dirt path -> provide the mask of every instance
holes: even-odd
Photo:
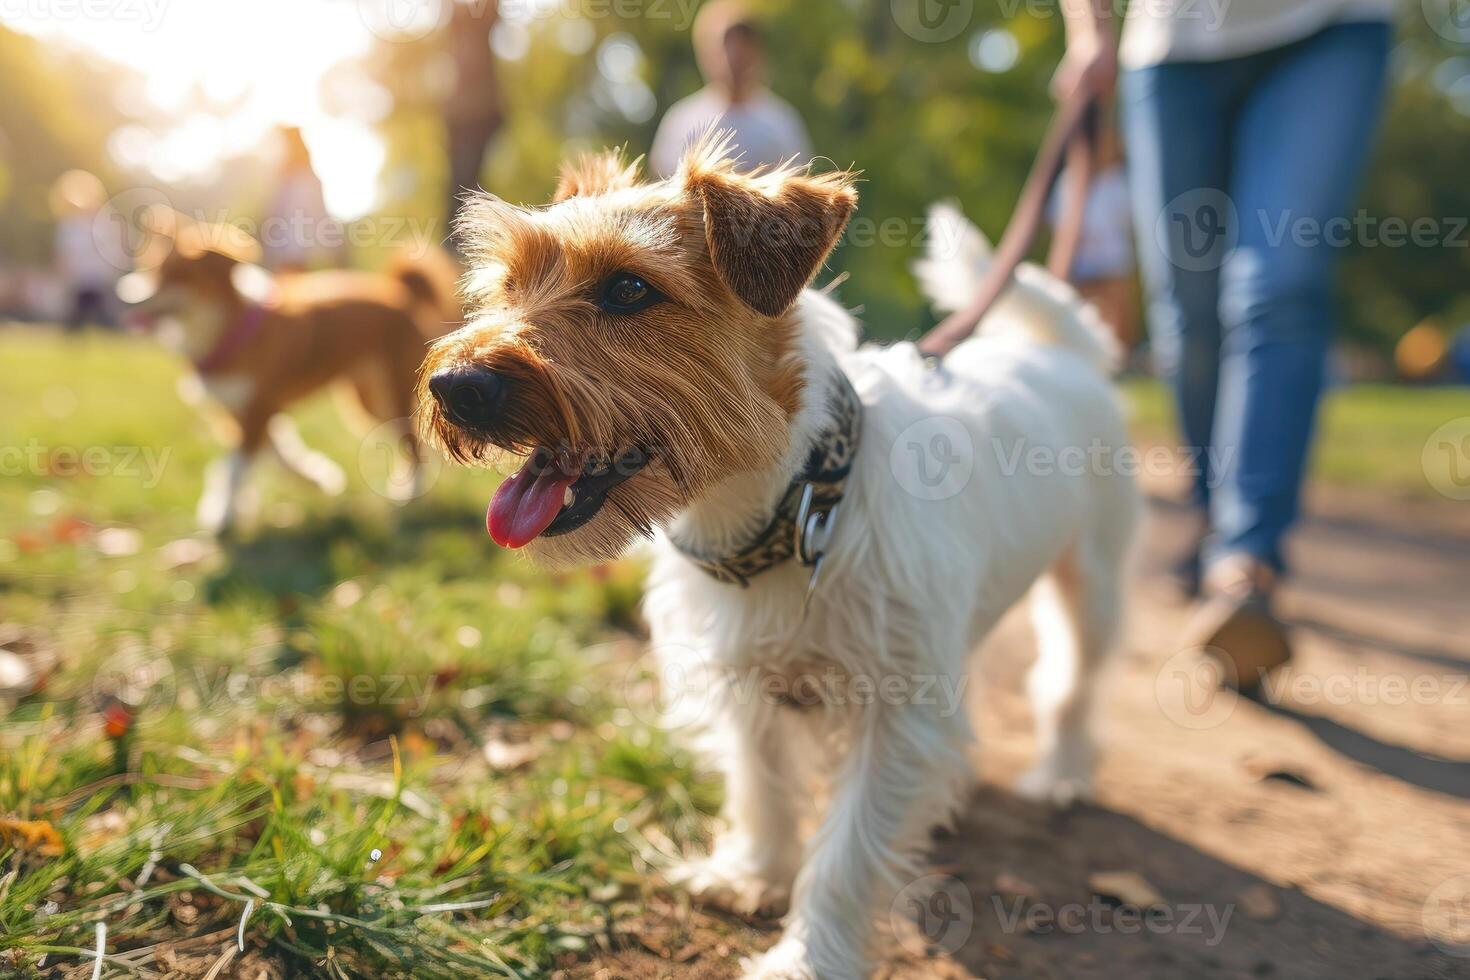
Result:
[[[1012,616],[984,650],[976,713],[983,781],[955,832],[936,839],[930,879],[908,890],[895,915],[902,950],[882,972],[893,977],[1091,978],[1271,977],[1276,978],[1470,978],[1470,575],[1470,507],[1318,490],[1295,547],[1298,574],[1283,604],[1296,630],[1298,657],[1293,669],[1260,701],[1215,694],[1193,682],[1196,661],[1174,653],[1187,608],[1171,597],[1160,572],[1189,531],[1182,512],[1155,498],[1126,648],[1115,661],[1101,722],[1105,748],[1095,804],[1057,815],[1021,802],[1002,789],[1030,760],[1029,716],[1019,688],[1031,647],[1025,618]],[[737,977],[739,955],[770,944],[772,928],[688,911],[677,900],[571,976]],[[1088,876],[1109,871],[1133,871],[1157,892],[1163,904],[1144,918],[1097,897]]]

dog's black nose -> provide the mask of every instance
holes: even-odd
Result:
[[[429,390],[447,418],[458,425],[469,427],[486,427],[493,421],[501,405],[507,385],[502,376],[481,367],[456,367],[437,372],[429,378]]]

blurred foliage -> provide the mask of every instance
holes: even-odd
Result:
[[[853,166],[863,172],[861,211],[827,274],[851,273],[838,295],[862,311],[869,334],[883,340],[915,334],[932,322],[907,269],[920,247],[924,211],[935,198],[954,196],[993,238],[1003,229],[1050,114],[1047,82],[1061,50],[1061,21],[1045,6],[977,3],[965,29],[946,42],[919,41],[901,29],[888,0],[750,0],[768,26],[772,87],[804,116],[818,152],[835,166]],[[635,154],[648,148],[661,111],[701,85],[690,44],[691,4],[678,0],[564,0],[527,18],[502,20],[500,72],[509,115],[484,164],[483,186],[510,200],[535,204],[547,200],[561,159],[579,149],[624,144]],[[1433,315],[1451,327],[1469,318],[1470,231],[1453,238],[1456,218],[1470,216],[1470,102],[1465,95],[1470,63],[1466,48],[1434,33],[1417,4],[1406,5],[1394,62],[1396,81],[1379,152],[1360,206],[1375,219],[1434,219],[1440,244],[1392,247],[1363,240],[1348,250],[1341,280],[1346,335],[1384,349],[1415,323]],[[91,95],[98,70],[0,29],[0,74],[9,84],[0,105],[0,255],[32,262],[49,252],[43,188],[65,166],[101,166],[111,110]],[[439,38],[432,35],[415,41],[384,41],[352,71],[377,79],[394,95],[393,109],[379,127],[388,144],[378,213],[420,221],[438,218],[446,169],[437,105],[445,66]],[[970,53],[986,31],[1004,28],[1015,39],[1019,56],[1010,70],[997,74],[976,69]],[[227,169],[230,200],[212,202],[241,210],[259,204],[259,177],[234,164]],[[633,44],[640,53],[631,79],[609,71],[608,51]],[[358,261],[373,266],[385,256],[363,249]],[[188,201],[198,191],[170,188],[171,198]],[[519,2],[521,14],[539,7]]]
[[[95,99],[97,76],[89,72],[78,56],[57,52],[31,37],[0,28],[0,161],[0,259],[35,261],[50,256],[48,190],[52,181],[63,171],[80,166],[106,176],[104,145],[107,128],[98,126],[99,117],[106,117],[106,99]]]
[[[1005,226],[1052,109],[1046,86],[1062,49],[1061,23],[1041,5],[1024,5],[1009,19],[1000,4],[977,4],[967,29],[946,42],[918,41],[899,28],[890,3],[867,0],[815,4],[794,0],[751,0],[769,28],[772,87],[802,113],[818,153],[836,165],[863,171],[860,211],[828,274],[851,273],[839,296],[861,310],[869,335],[883,340],[913,335],[933,322],[907,269],[920,250],[924,210],[938,197],[954,196],[994,239]],[[510,117],[484,170],[484,187],[514,202],[543,203],[554,185],[557,163],[575,149],[626,144],[635,154],[649,147],[661,110],[701,86],[680,4],[647,2],[643,18],[611,18],[601,0],[570,0],[561,10],[582,8],[599,39],[586,55],[566,50],[566,18],[549,16],[530,23],[528,54],[501,64]],[[1464,49],[1433,33],[1416,8],[1403,22],[1395,62],[1397,82],[1386,116],[1384,136],[1360,206],[1377,218],[1433,218],[1448,238],[1456,216],[1470,216],[1470,118],[1446,96],[1445,73],[1470,75]],[[1342,280],[1345,335],[1384,348],[1428,315],[1455,324],[1470,318],[1470,292],[1463,287],[1470,267],[1470,231],[1454,242],[1428,247],[1355,244],[1344,258]],[[597,52],[630,35],[644,53],[639,73],[656,97],[658,112],[637,122],[618,112],[598,67]],[[405,117],[421,117],[431,107],[407,103],[391,125],[395,157],[424,172],[443,173],[437,151]],[[1014,68],[1000,75],[979,71],[971,61],[971,48],[987,30],[1008,29],[1020,47]],[[417,207],[432,209],[439,194],[436,185],[421,188]],[[390,74],[389,86],[401,94],[415,86]],[[412,61],[399,51],[398,68]]]
[[[759,0],[753,3],[768,27],[771,86],[803,115],[824,165],[853,167],[863,172],[861,211],[821,282],[842,271],[852,276],[838,293],[846,304],[862,308],[867,329],[877,338],[896,338],[917,332],[931,321],[907,269],[920,248],[925,209],[938,196],[960,195],[968,212],[996,236],[1004,224],[1048,120],[1046,85],[1061,48],[1053,20],[1022,15],[1006,21],[999,5],[978,5],[968,30],[943,43],[921,43],[898,29],[888,3],[855,1],[827,4]],[[635,156],[649,147],[662,110],[701,86],[682,4],[648,0],[637,18],[609,17],[607,3],[581,0],[563,5],[562,11],[582,5],[598,39],[585,54],[569,49],[565,16],[532,20],[527,55],[501,64],[509,119],[486,163],[483,186],[508,200],[537,204],[549,199],[560,160],[578,150],[625,144]],[[402,98],[405,92],[425,92],[412,75],[432,64],[431,42],[394,45],[378,76],[401,98],[387,131],[395,137],[390,168],[410,160],[413,171],[443,173],[436,147],[409,134],[422,133],[409,120],[433,111],[431,101]],[[649,118],[634,120],[619,112],[598,54],[630,39],[642,50],[639,72],[659,107]],[[1020,58],[1013,71],[998,75],[981,73],[970,62],[969,48],[976,35],[1004,23],[1020,43]],[[437,201],[437,186],[418,186],[410,207],[431,209]],[[400,196],[390,208],[410,203]]]
[[[1396,85],[1387,109],[1375,163],[1358,206],[1371,216],[1401,218],[1412,224],[1424,217],[1437,223],[1441,244],[1388,246],[1364,240],[1353,247],[1345,258],[1340,278],[1344,321],[1351,336],[1386,346],[1425,317],[1435,317],[1450,328],[1470,321],[1470,178],[1470,47],[1452,44],[1432,31],[1414,4],[1415,15],[1401,20],[1399,45],[1394,56]]]

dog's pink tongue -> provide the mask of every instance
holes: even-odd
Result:
[[[521,548],[541,534],[555,519],[562,506],[566,489],[576,480],[576,475],[565,475],[554,464],[544,466],[539,473],[533,473],[529,462],[500,485],[489,506],[486,518],[487,531],[496,543],[506,548]]]

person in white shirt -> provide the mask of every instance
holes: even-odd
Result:
[[[732,130],[740,156],[736,166],[746,171],[762,166],[773,166],[794,158],[801,162],[812,154],[807,130],[794,108],[765,87],[765,42],[760,28],[735,0],[717,0],[702,7],[693,27],[695,54],[707,86],[671,106],[659,124],[649,156],[650,167],[659,177],[673,174],[688,144],[713,127]]]
[[[281,143],[282,157],[277,179],[271,192],[259,237],[266,267],[277,273],[303,272],[320,265],[345,265],[351,255],[343,230],[330,215],[325,202],[323,185],[313,166],[310,153],[300,129],[296,127],[281,127],[276,131]]]
[[[1227,4],[1158,0],[1130,4],[1119,53],[1099,0],[1061,0],[1067,17],[1068,49],[1054,86],[1058,97],[1110,91],[1121,63],[1122,119],[1153,347],[1160,372],[1171,385],[1194,473],[1194,493],[1203,531],[1201,545],[1181,566],[1181,581],[1205,593],[1185,645],[1218,651],[1242,688],[1258,684],[1261,672],[1284,663],[1291,653],[1286,636],[1270,605],[1275,586],[1285,569],[1282,541],[1294,524],[1333,332],[1332,276],[1343,238],[1311,233],[1346,221],[1373,142],[1386,83],[1394,0],[1232,0]]]
[[[50,203],[55,220],[55,266],[67,298],[68,307],[67,330],[75,331],[90,323],[112,326],[115,320],[108,298],[121,271],[112,263],[123,258],[121,227],[108,207],[105,190],[99,178],[87,171],[73,170],[60,175],[51,188]],[[104,247],[109,247],[109,254],[104,254]]]

